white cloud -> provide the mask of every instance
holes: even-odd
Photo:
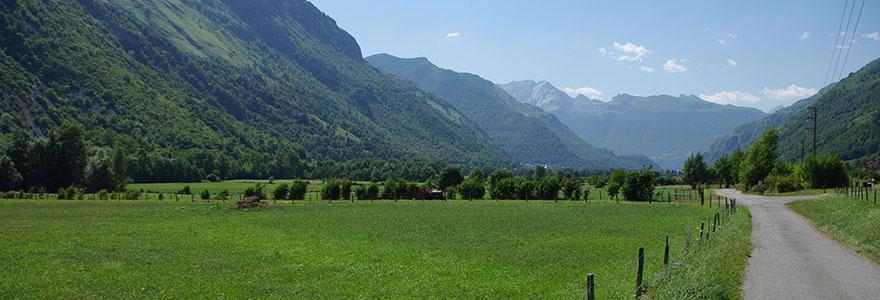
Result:
[[[738,35],[734,33],[729,33],[726,35],[730,38],[738,38]]]
[[[735,60],[731,59],[728,59],[727,62],[728,65],[732,67],[737,67],[738,65],[738,64]]]
[[[573,96],[582,95],[586,96],[591,99],[596,99],[600,97],[604,93],[597,89],[590,87],[583,87],[577,88],[565,87],[563,91]]]
[[[714,94],[707,95],[703,94],[699,95],[699,97],[705,100],[716,103],[721,104],[746,105],[750,106],[755,104],[761,101],[761,98],[752,94],[746,92],[736,91],[721,91]]]
[[[864,34],[864,37],[877,41],[880,40],[880,32],[874,32],[870,33]]]
[[[647,73],[651,73],[655,71],[655,69],[654,68],[642,66],[640,69],[641,71]]]
[[[681,60],[675,59],[670,59],[666,61],[667,62],[663,65],[663,69],[671,73],[675,73],[688,72],[688,68],[681,64],[685,61]]]
[[[809,38],[813,35],[812,34],[811,32],[803,32],[799,38],[799,40],[804,40]]]
[[[797,101],[814,95],[818,92],[816,89],[812,88],[801,87],[794,84],[792,84],[787,87],[782,89],[770,89],[765,87],[761,92],[764,96],[770,99],[776,100],[787,101]]]
[[[719,39],[718,42],[719,44],[723,45],[727,45],[727,41],[723,39]]]
[[[632,42],[628,42],[624,44],[621,44],[617,42],[613,42],[613,46],[615,50],[611,51],[605,48],[599,48],[598,51],[605,56],[609,56],[618,61],[642,61],[643,57],[651,52],[645,46],[633,44]]]
[[[462,35],[458,32],[451,32],[446,35],[447,40],[448,39],[457,38],[461,36]]]

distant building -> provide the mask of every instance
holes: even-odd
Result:
[[[424,199],[429,200],[445,200],[444,194],[442,190],[438,189],[429,189],[425,191],[424,195]]]

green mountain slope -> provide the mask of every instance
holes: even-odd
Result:
[[[555,166],[596,169],[623,168],[632,169],[654,164],[646,157],[618,157],[609,151],[591,146],[581,139],[552,115],[534,107],[522,104],[491,82],[472,74],[459,73],[437,67],[424,58],[404,59],[385,54],[378,54],[365,59],[381,70],[414,82],[417,86],[446,100],[484,130],[495,144],[511,157],[525,164],[543,164]]]
[[[827,91],[827,89],[821,91],[816,95],[797,102],[789,106],[775,111],[762,120],[745,124],[738,127],[722,138],[714,142],[706,154],[707,160],[711,161],[715,161],[723,155],[732,153],[735,149],[746,149],[760,137],[763,132],[772,127],[778,127],[784,124],[801,111],[814,103],[819,96]]]
[[[716,157],[750,145],[760,133],[772,126],[779,128],[780,142],[779,154],[783,160],[794,161],[802,158],[802,143],[806,154],[810,153],[812,146],[812,113],[807,107],[816,107],[818,124],[817,136],[818,152],[822,154],[836,154],[843,160],[854,161],[870,159],[880,155],[880,58],[842,80],[825,88],[816,95],[800,101],[789,107],[771,115],[762,121],[745,125],[714,144],[709,153],[710,157]]]
[[[174,159],[182,155],[203,157],[212,163],[231,164],[228,176],[265,176],[287,167],[285,157],[307,160],[344,160],[363,157],[443,160],[457,165],[507,166],[512,162],[489,143],[483,131],[444,101],[382,74],[363,60],[357,42],[314,6],[303,0],[111,0],[12,0],[0,3],[0,133],[22,128],[38,136],[66,120],[85,124],[95,145],[106,145],[115,140],[127,140],[155,159]]]
[[[817,129],[818,152],[824,154],[834,154],[847,161],[875,158],[880,152],[880,59],[878,59],[829,88],[826,92],[815,99],[813,104],[817,109],[818,131]],[[801,158],[800,142],[804,141],[810,146],[811,136],[809,120],[811,112],[805,108],[795,115],[780,128],[780,157],[785,160],[793,161]]]
[[[762,121],[742,126],[726,137],[716,142],[709,153],[710,157],[716,157],[750,145],[760,133],[772,126],[779,128],[779,153],[782,159],[789,161],[795,161],[802,158],[801,145],[804,144],[804,152],[809,154],[812,149],[812,113],[807,107],[816,107],[818,124],[817,136],[818,152],[822,154],[835,154],[844,160],[855,161],[876,158],[880,153],[880,58],[840,81],[825,88],[814,96],[800,101],[789,107],[773,114]]]
[[[521,101],[541,108],[553,114],[580,136],[590,143],[623,154],[644,154],[665,168],[678,170],[686,158],[693,153],[706,151],[713,142],[742,124],[762,119],[766,114],[756,109],[714,104],[703,100],[695,96],[659,96],[641,97],[623,94],[615,97],[607,103],[580,96],[574,99],[546,82],[523,81],[499,85]]]

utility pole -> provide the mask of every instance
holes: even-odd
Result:
[[[812,122],[811,130],[812,128],[812,146],[813,156],[815,157],[817,154],[817,108],[816,106],[812,106],[808,108],[811,112]]]
[[[803,140],[802,139],[800,143],[801,149],[800,147],[801,153],[800,158],[803,159],[805,158],[805,144]]]

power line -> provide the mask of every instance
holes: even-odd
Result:
[[[857,30],[859,25],[861,16],[866,2],[866,0],[863,0],[857,19],[857,23],[856,21],[853,31],[853,34],[851,38],[850,43],[846,50],[846,54],[844,60],[843,65],[841,65],[840,75],[837,77],[842,79],[846,64],[847,63],[849,54],[852,47],[854,43],[855,35],[857,34]]]
[[[849,29],[854,11],[855,5],[857,0],[853,0],[853,4],[850,9],[849,17],[847,19],[846,31],[843,32],[844,34],[843,42],[846,43],[846,40],[850,33]],[[841,53],[838,55],[834,65],[834,68],[831,76],[835,76],[838,72],[838,68],[840,61],[840,59],[843,53],[843,49],[841,48]],[[838,77],[833,77],[831,81],[837,81]],[[835,45],[835,47],[842,47],[842,44],[838,45]]]
[[[836,37],[836,40],[832,48],[832,56],[829,62],[828,68],[826,72],[825,84],[823,85],[828,85],[830,79],[832,66],[834,63],[838,50],[838,45],[840,41],[840,35],[842,28],[843,23],[846,15],[846,11],[850,0],[846,0],[840,20],[838,30],[834,33]],[[855,1],[854,4],[855,6]],[[836,72],[836,67],[835,70]]]

